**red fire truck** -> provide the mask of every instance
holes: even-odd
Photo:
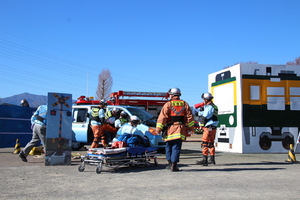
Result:
[[[123,91],[119,90],[121,91],[111,93],[110,96],[109,100],[107,101],[109,105],[115,105],[132,106],[139,107],[153,115],[155,117],[157,117],[164,104],[168,101],[169,95],[167,92],[139,92],[127,91]],[[78,105],[86,104],[95,105],[99,104],[99,100],[95,100],[92,98],[87,97],[83,96],[80,96],[76,102],[74,103]]]

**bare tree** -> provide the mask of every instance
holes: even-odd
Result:
[[[111,76],[111,72],[107,69],[103,69],[101,73],[99,74],[98,79],[98,86],[97,88],[96,95],[99,100],[104,99],[108,99],[111,92],[112,84],[113,84],[113,80]]]
[[[296,58],[294,61],[290,61],[285,64],[288,65],[300,65],[300,57]]]

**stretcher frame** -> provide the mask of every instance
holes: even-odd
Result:
[[[156,150],[154,151],[147,152],[147,148],[146,151],[139,155],[133,155],[127,152],[122,152],[117,154],[105,155],[101,155],[89,153],[85,156],[81,156],[81,163],[77,170],[82,173],[85,169],[86,164],[96,166],[96,173],[99,174],[103,171],[103,167],[109,168],[115,170],[119,169],[121,167],[133,167],[131,166],[149,167],[150,165],[150,161],[152,160],[154,161],[154,165],[157,166],[158,165],[157,160],[157,155],[158,155]],[[130,147],[133,148],[135,147]]]

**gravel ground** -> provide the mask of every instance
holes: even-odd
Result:
[[[265,199],[299,199],[299,178],[300,172],[298,163],[291,164],[286,162],[287,154],[241,154],[217,152],[216,159],[217,165],[201,166],[195,165],[195,161],[201,159],[200,141],[196,139],[191,142],[184,142],[179,167],[182,171],[178,172],[171,172],[165,169],[167,165],[164,155],[157,155],[158,166],[155,166],[152,159],[149,167],[122,167],[115,171],[109,168],[103,168],[101,175],[95,172],[96,166],[86,165],[84,172],[79,172],[80,159],[73,158],[70,166],[45,166],[43,156],[29,156],[27,163],[22,162],[18,155],[12,153],[14,148],[0,148],[0,179],[1,183],[0,192],[0,199],[105,199],[128,199],[132,200],[149,199],[153,200],[168,199],[172,200],[183,199],[189,200],[198,199]],[[77,151],[71,153],[85,155],[87,151]]]

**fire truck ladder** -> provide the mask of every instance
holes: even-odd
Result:
[[[117,91],[119,92],[115,92],[110,95],[114,97],[126,96],[131,97],[129,96],[134,97],[132,96],[139,97],[160,97],[168,99],[167,98],[169,97],[168,93],[160,92],[142,92],[126,91]]]

